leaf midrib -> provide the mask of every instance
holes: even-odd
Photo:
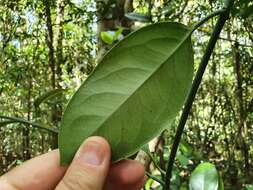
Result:
[[[191,30],[187,29],[188,31],[185,36],[179,44],[178,44],[165,61],[164,60],[162,64],[161,64],[152,72],[151,73],[133,92],[133,93],[130,94],[117,108],[118,109],[116,109],[103,120],[99,126],[103,126],[105,122],[113,116],[127,101],[141,88],[142,88],[143,85],[158,71],[169,59],[181,46],[188,38],[191,34],[192,33]],[[97,127],[93,132],[93,135],[97,130],[98,132],[99,127]],[[157,39],[159,39],[158,37]]]

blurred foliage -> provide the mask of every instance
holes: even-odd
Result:
[[[31,122],[35,122],[54,129],[58,128],[60,118],[67,102],[73,93],[88,76],[96,65],[101,55],[115,43],[129,33],[146,24],[161,21],[176,21],[191,26],[209,13],[220,8],[223,0],[117,0],[66,0],[45,0],[41,1],[33,0],[8,1],[0,0],[0,115],[11,116],[25,119]],[[225,189],[252,189],[253,171],[253,47],[253,4],[251,0],[237,0],[232,11],[231,18],[224,28],[211,59],[191,112],[182,141],[179,148],[174,166],[171,189],[189,189],[189,181],[191,173],[201,161],[214,163],[224,182]],[[31,125],[26,125],[0,118],[0,175],[29,158],[48,151],[56,146],[56,136],[49,132],[35,128]],[[156,148],[150,152],[156,164],[150,162],[146,168],[154,176],[163,179],[164,175],[157,168],[165,170],[178,121],[176,120],[172,127],[162,133],[156,144]],[[199,64],[216,20],[212,18],[194,33],[193,38],[195,57],[195,69]],[[161,185],[149,177],[144,189],[162,189]],[[60,93],[51,93],[55,91]]]

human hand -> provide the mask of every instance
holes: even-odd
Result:
[[[110,164],[110,148],[108,143],[101,137],[90,137],[81,145],[69,167],[63,167],[59,165],[59,151],[55,150],[26,162],[20,166],[12,170],[8,173],[0,177],[0,189],[4,190],[82,190],[140,190],[143,185],[145,180],[144,167],[136,161],[127,160],[114,164]]]

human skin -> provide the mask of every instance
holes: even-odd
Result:
[[[32,159],[17,167],[0,177],[0,190],[79,190],[140,190],[145,182],[145,171],[143,166],[136,161],[130,160],[125,160],[114,164],[110,164],[110,155],[111,157],[110,147],[106,140],[101,137],[90,137],[81,145],[72,162],[68,167],[63,167],[59,165],[59,151],[55,150]]]

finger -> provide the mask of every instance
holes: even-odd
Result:
[[[104,190],[119,190],[117,189],[126,190],[140,190],[143,185],[145,181],[145,170],[143,166],[143,165],[136,161],[132,160],[125,160],[118,163],[111,165],[109,173],[107,177],[106,183],[104,187]]]
[[[16,189],[23,190],[51,190],[55,188],[55,187],[63,176],[66,170],[66,167],[61,167],[59,164],[59,152],[57,149],[46,154],[44,154],[26,162],[20,166],[15,168],[6,174],[0,177],[0,189],[7,190],[12,190]]]
[[[99,137],[90,137],[82,144],[71,164],[68,169],[65,175],[59,184],[56,188],[56,190],[101,190],[103,186],[105,179],[107,175],[110,161],[110,148],[108,143],[103,138]]]

